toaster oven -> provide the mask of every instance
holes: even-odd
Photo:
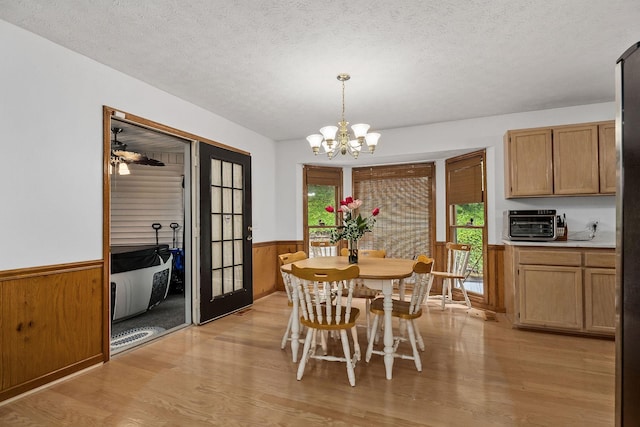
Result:
[[[556,214],[556,210],[508,210],[507,224],[508,238],[512,240],[537,241],[549,241],[556,240],[557,236]]]

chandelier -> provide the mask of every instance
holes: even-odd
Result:
[[[349,135],[347,127],[348,123],[344,118],[345,106],[344,96],[345,86],[345,81],[350,80],[350,74],[338,74],[337,78],[342,84],[342,116],[338,127],[334,126],[325,126],[319,130],[320,134],[315,134],[311,135],[306,138],[316,156],[320,153],[320,146],[324,150],[321,154],[327,154],[330,160],[339,153],[343,155],[349,154],[357,159],[360,152],[365,142],[370,153],[373,154],[377,145],[381,135],[378,133],[367,133],[370,127],[368,124],[355,124],[351,126],[353,133],[353,137]]]

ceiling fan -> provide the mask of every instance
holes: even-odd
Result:
[[[114,136],[111,142],[111,162],[114,166],[118,164],[129,164],[133,163],[142,165],[157,166],[166,166],[163,162],[148,157],[143,154],[136,152],[127,150],[127,144],[121,142],[117,140],[117,135],[123,131],[123,128],[113,127],[111,130]]]

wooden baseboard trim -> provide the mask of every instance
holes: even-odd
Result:
[[[14,400],[26,394],[34,392],[43,388],[49,387],[54,384],[73,376],[78,375],[87,370],[99,365],[103,364],[103,355],[96,355],[84,360],[56,371],[49,373],[40,377],[4,390],[0,391],[0,404],[6,404],[9,400]]]

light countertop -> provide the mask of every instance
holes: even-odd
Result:
[[[615,249],[616,245],[616,237],[614,232],[603,232],[595,234],[597,235],[591,240],[577,240],[555,241],[514,241],[506,239],[503,239],[502,244],[516,246],[541,246],[545,247],[568,248],[574,247],[591,248],[608,248]],[[571,232],[568,236],[571,237]]]

